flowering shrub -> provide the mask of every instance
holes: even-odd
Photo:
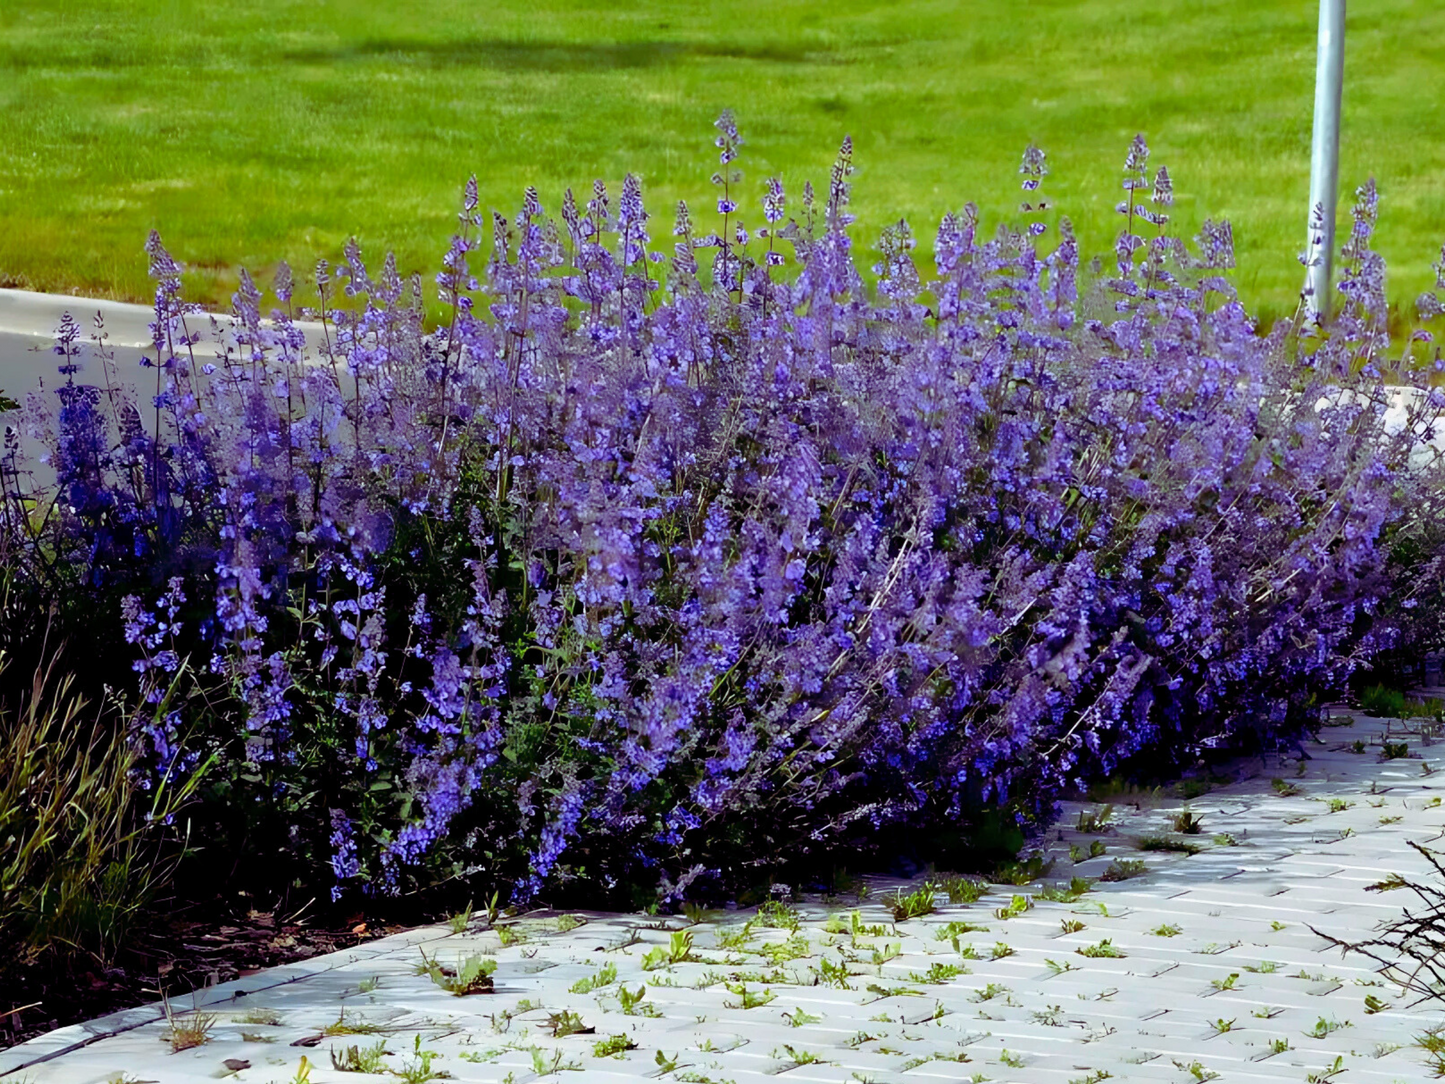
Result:
[[[924,277],[906,222],[885,230],[866,286],[850,238],[848,140],[822,193],[765,182],[760,219],[742,217],[739,131],[726,113],[718,122],[718,229],[705,233],[679,204],[669,254],[656,249],[637,177],[546,217],[531,189],[516,219],[481,216],[473,182],[437,281],[451,319],[426,331],[421,280],[369,269],[352,243],[341,266],[316,265],[319,310],[297,312],[284,265],[269,318],[245,272],[214,365],[193,358],[201,318],[181,298],[178,267],[154,234],[146,246],[156,283],[152,390],[127,388],[97,335],[90,349],[103,381],[79,383],[80,327],[67,319],[56,340],[65,380],[53,397],[30,395],[26,424],[50,446],[59,494],[47,519],[9,515],[8,552],[58,556],[81,571],[87,597],[111,601],[134,653],[137,740],[156,769],[172,773],[216,753],[211,798],[258,847],[282,847],[308,881],[386,894],[451,878],[504,884],[521,900],[555,886],[708,894],[765,878],[781,862],[863,845],[881,829],[955,826],[992,807],[1041,824],[1062,792],[1148,755],[1179,763],[1215,743],[1289,740],[1311,719],[1312,698],[1418,632],[1406,619],[1436,570],[1427,527],[1440,490],[1419,451],[1442,402],[1414,341],[1404,363],[1387,363],[1382,261],[1368,247],[1377,196],[1363,187],[1345,252],[1340,315],[1327,329],[1284,325],[1261,337],[1233,293],[1230,226],[1206,223],[1192,250],[1166,229],[1173,185],[1137,138],[1126,161],[1122,230],[1108,268],[1084,269],[1067,219],[1046,243],[1043,153],[1024,155],[1025,225],[984,236],[972,205],[939,225],[934,274]],[[1403,423],[1387,424],[1388,380],[1413,387]],[[321,320],[321,346],[310,358],[297,318]]]

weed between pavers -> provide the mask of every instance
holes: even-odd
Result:
[[[339,1052],[334,1048],[330,1050],[330,1057],[333,1069],[343,1072],[369,1073],[373,1074],[382,1072],[384,1067],[383,1059],[387,1054],[386,1044],[383,1040],[370,1047],[363,1048],[357,1045],[348,1046]]]
[[[585,994],[609,985],[617,979],[617,968],[615,963],[608,961],[592,975],[578,980],[569,988],[571,993],[578,994]]]
[[[1077,954],[1091,958],[1124,958],[1126,953],[1112,945],[1111,939],[1105,938],[1095,945],[1083,946],[1075,950]]]
[[[619,1056],[623,1053],[637,1048],[637,1044],[631,1037],[624,1035],[614,1035],[598,1041],[593,1044],[593,1055],[598,1058]]]
[[[178,1018],[173,1012],[168,997],[162,991],[162,1005],[167,1024],[167,1029],[160,1038],[170,1045],[172,1053],[177,1053],[203,1045],[210,1041],[210,1032],[219,1019],[217,1014],[208,1012],[194,1011],[187,1015]]]
[[[1117,882],[1135,878],[1145,875],[1148,871],[1148,865],[1141,860],[1116,859],[1100,874],[1099,880],[1106,882]]]
[[[462,996],[492,992],[495,986],[491,977],[498,965],[496,960],[475,953],[459,960],[455,968],[442,965],[436,959],[427,957],[425,950],[420,950],[423,962],[417,968],[417,973],[428,975],[435,985],[456,996]]]

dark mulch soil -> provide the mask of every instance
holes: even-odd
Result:
[[[214,984],[246,976],[260,970],[347,948],[402,929],[394,926],[376,926],[358,914],[341,923],[335,920],[311,922],[305,913],[283,914],[216,905],[192,905],[167,920],[135,935],[126,951],[109,968],[98,962],[60,968],[43,960],[10,972],[0,985],[0,1039],[0,1049],[61,1027],[159,1000],[162,989],[171,998]]]

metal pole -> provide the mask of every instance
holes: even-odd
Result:
[[[1338,194],[1339,140],[1342,91],[1346,0],[1320,0],[1316,86],[1314,104],[1306,278],[1304,297],[1306,317],[1318,323],[1328,316]]]

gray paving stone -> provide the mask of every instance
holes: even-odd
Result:
[[[219,1079],[227,1056],[252,1062],[232,1077],[238,1084],[288,1084],[306,1056],[312,1084],[358,1080],[331,1067],[331,1051],[385,1041],[392,1070],[412,1060],[417,1037],[451,1079],[496,1084],[613,1084],[644,1079],[742,1084],[766,1080],[839,1084],[971,1079],[1070,1084],[1104,1071],[1120,1081],[1182,1084],[1214,1071],[1222,1082],[1302,1081],[1342,1061],[1336,1084],[1421,1081],[1430,1073],[1413,1037],[1442,1018],[1439,1007],[1409,1004],[1363,957],[1344,958],[1309,927],[1350,939],[1399,914],[1404,895],[1366,891],[1392,872],[1421,877],[1430,867],[1408,844],[1443,838],[1445,778],[1422,775],[1416,761],[1379,761],[1350,751],[1356,739],[1379,746],[1378,720],[1327,729],[1299,776],[1292,765],[1240,762],[1240,781],[1193,800],[1118,805],[1110,831],[1096,837],[1073,830],[1084,804],[1071,805],[1045,845],[1057,862],[1052,881],[1098,874],[1117,858],[1143,860],[1150,872],[1140,879],[1104,884],[1073,903],[1036,898],[1043,886],[996,886],[973,906],[946,905],[921,920],[894,924],[880,898],[903,883],[868,877],[871,895],[854,906],[809,901],[798,906],[806,958],[771,962],[760,950],[789,943],[790,931],[754,928],[745,944],[727,943],[749,916],[739,913],[690,927],[696,960],[645,971],[643,956],[686,925],[682,920],[578,912],[588,923],[562,934],[552,913],[529,914],[514,923],[527,940],[504,948],[496,931],[424,928],[212,988],[174,1008],[216,1014],[206,1045],[172,1055],[159,1006],[128,1010],[0,1052],[0,1076],[37,1084],[151,1080],[178,1084]],[[479,951],[498,960],[495,993],[456,999],[414,972],[423,952],[446,961]],[[1186,807],[1204,819],[1198,856],[1137,851],[1136,839],[1174,834],[1171,817]],[[861,924],[885,928],[876,936],[828,933],[828,918],[857,910]],[[552,1037],[549,1015],[574,1012],[594,1033]],[[570,989],[611,962],[618,979],[587,994]],[[1102,839],[1106,856],[1073,865],[1067,847]],[[822,959],[849,965],[847,989],[820,981]],[[378,1033],[330,1035],[311,1048],[288,1045],[340,1026],[380,1028]],[[627,1036],[637,1047],[606,1058],[592,1048],[610,1036]],[[1032,909],[1006,920],[993,913],[1016,894],[1031,898]],[[1106,939],[1125,956],[1094,958],[1077,952]],[[959,955],[943,927],[956,920],[984,927],[958,936]],[[623,1012],[618,990],[647,990],[632,1016]],[[1286,778],[1304,793],[1282,798],[1269,781]],[[279,1025],[243,1022],[260,1009],[278,1013]],[[1372,992],[1390,1007],[1367,1015],[1363,998]],[[1320,1019],[1350,1024],[1313,1039]],[[1229,832],[1237,846],[1215,844],[1218,832]],[[998,943],[1013,952],[993,959]]]

